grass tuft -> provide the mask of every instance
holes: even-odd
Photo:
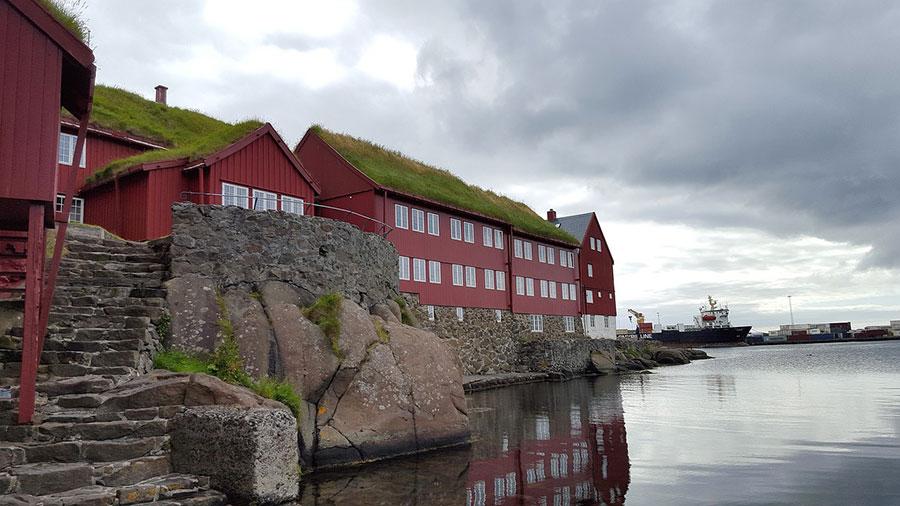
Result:
[[[404,192],[421,196],[506,221],[523,231],[577,245],[580,241],[542,218],[523,203],[467,183],[446,170],[436,168],[374,143],[345,134],[332,132],[319,125],[314,125],[310,128],[353,165],[379,184]]]
[[[340,324],[339,317],[341,309],[342,297],[338,294],[331,293],[320,297],[311,307],[303,309],[304,316],[312,322],[319,326],[325,335],[330,341],[333,353],[341,360],[343,359],[339,346],[340,333],[341,329]]]
[[[286,381],[282,381],[266,377],[256,382],[251,388],[260,396],[281,402],[287,406],[298,421],[302,415],[302,402],[299,396],[295,391],[292,385]]]
[[[55,0],[39,0],[40,4],[48,10],[52,16],[58,20],[61,24],[81,41],[86,42],[89,34],[89,30],[85,21],[79,15],[76,9]]]
[[[175,372],[209,373],[209,362],[199,358],[191,356],[179,350],[166,350],[156,355],[153,360],[153,366],[157,369],[163,369]]]
[[[390,336],[381,323],[378,319],[373,316],[371,318],[375,328],[377,334],[381,343],[386,344],[390,342]]]

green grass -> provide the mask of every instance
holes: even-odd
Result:
[[[353,165],[379,184],[404,192],[421,196],[506,221],[520,230],[544,237],[556,239],[576,245],[580,243],[577,239],[543,219],[525,204],[466,183],[448,171],[430,166],[368,141],[343,134],[332,132],[318,125],[314,125],[310,128]]]
[[[390,342],[390,336],[381,323],[375,316],[372,316],[371,319],[374,325],[377,334],[381,343],[386,344]]]
[[[199,358],[191,356],[183,352],[176,350],[167,350],[156,355],[153,360],[153,364],[154,368],[167,370],[175,372],[209,373],[209,362]]]
[[[38,0],[50,13],[54,17],[67,29],[80,40],[84,43],[89,31],[87,25],[73,9],[54,0]]]
[[[290,383],[265,377],[261,379],[251,387],[258,395],[281,402],[287,406],[298,420],[302,417],[302,401]]]
[[[342,297],[338,294],[331,293],[320,297],[311,307],[303,309],[304,316],[319,327],[330,341],[333,353],[340,359],[343,358],[339,348],[339,341],[341,328],[339,318],[341,309]]]

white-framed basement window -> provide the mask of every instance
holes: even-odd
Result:
[[[532,325],[531,332],[543,332],[543,315],[536,315],[532,314],[531,317],[531,321]]]
[[[564,317],[565,327],[565,332],[567,333],[571,333],[575,332],[575,321],[574,316],[566,316]]]
[[[246,209],[249,209],[249,189],[246,187],[223,182],[222,185],[222,205],[229,206],[235,206]]]
[[[72,205],[70,209],[69,219],[69,223],[83,223],[84,203],[84,198],[73,197]],[[65,195],[63,194],[57,194],[55,208],[56,212],[60,213],[63,212]]]
[[[458,307],[456,308],[457,320],[459,321],[463,321],[464,319],[464,311],[462,307]]]
[[[78,136],[60,132],[58,158],[58,163],[66,165],[72,165],[73,163],[75,149]],[[86,165],[87,140],[86,139],[82,151],[82,155],[79,166],[83,169]]]
[[[277,195],[274,193],[256,189],[252,189],[252,209],[257,210],[277,210],[278,201],[277,200]]]
[[[281,198],[281,210],[290,213],[300,215],[304,215],[304,205],[305,203],[303,199],[284,195]]]
[[[427,308],[428,320],[433,321],[435,320],[435,307],[432,305],[428,305]]]

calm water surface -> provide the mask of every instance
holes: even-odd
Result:
[[[610,505],[900,505],[900,341],[880,343],[843,343],[706,350],[716,359],[660,369],[650,374],[525,385],[477,393],[468,398],[474,441],[471,447],[365,466],[349,472],[316,474],[304,479],[302,504],[541,505],[605,504]]]

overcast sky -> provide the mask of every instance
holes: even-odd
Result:
[[[731,306],[733,322],[765,330],[790,321],[787,296],[792,295],[795,322],[851,321],[856,328],[900,318],[900,3],[889,0],[498,1],[207,0],[84,0],[101,83],[119,86],[152,98],[155,84],[168,85],[170,105],[195,109],[230,122],[252,117],[272,122],[292,148],[312,123],[374,141],[453,172],[467,181],[523,201],[540,214],[552,207],[562,215],[596,211],[614,256],[620,327],[628,327],[627,307],[667,324],[689,321],[708,294]]]

